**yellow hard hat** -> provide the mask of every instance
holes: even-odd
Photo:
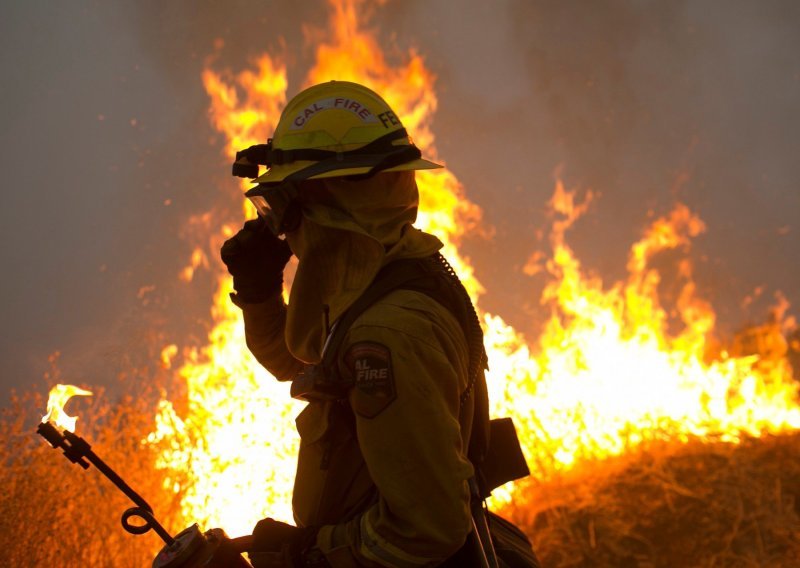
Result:
[[[359,84],[343,81],[331,81],[305,89],[289,101],[281,116],[272,138],[268,143],[251,147],[238,153],[233,173],[241,177],[256,177],[255,182],[266,186],[287,181],[363,175],[368,176],[381,171],[415,170],[439,168],[443,166],[422,158],[419,150],[411,141],[400,120],[385,101],[373,91]],[[258,165],[267,165],[267,172],[258,177]]]

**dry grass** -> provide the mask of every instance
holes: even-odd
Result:
[[[800,567],[800,433],[746,440],[738,446],[719,443],[652,446],[618,459],[587,465],[566,477],[539,486],[531,482],[521,494],[529,498],[504,513],[527,529],[544,567]],[[13,396],[10,405],[2,410],[0,446],[0,523],[2,566],[27,567],[148,567],[162,542],[152,532],[144,536],[131,536],[120,527],[120,515],[132,504],[93,467],[86,471],[69,462],[34,433],[46,405],[42,395]],[[155,453],[139,442],[152,430],[157,391],[137,386],[137,392],[112,396],[95,388],[95,397],[76,401],[73,413],[81,415],[77,430],[92,444],[94,450],[154,507],[157,516],[172,534],[184,528],[179,513],[179,496],[162,489],[160,475],[153,466]],[[155,384],[152,378],[136,377],[125,385]]]
[[[678,447],[653,447],[614,461],[588,467],[566,479],[533,488],[528,492],[534,505],[518,506],[508,514],[527,529],[544,567],[790,567],[800,565],[800,434],[795,434],[746,440],[740,445],[691,443]]]
[[[40,395],[28,394],[20,397],[13,395],[10,405],[2,411],[2,424],[0,482],[0,529],[3,566],[26,567],[149,567],[153,557],[163,544],[153,532],[138,537],[124,531],[120,523],[122,512],[134,505],[93,466],[86,470],[70,462],[34,432],[45,407],[45,399]],[[74,404],[81,407],[78,431],[92,446],[93,451],[154,507],[157,518],[174,534],[179,528],[177,496],[162,490],[160,476],[153,467],[154,454],[139,443],[152,427],[152,398],[145,396],[121,396],[111,401],[103,391],[95,390],[95,397]]]

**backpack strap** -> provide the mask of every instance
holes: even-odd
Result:
[[[482,330],[479,320],[468,294],[451,266],[439,252],[429,257],[418,259],[401,259],[386,265],[367,289],[335,323],[326,342],[321,363],[307,366],[304,372],[292,381],[291,392],[293,397],[308,400],[339,400],[345,398],[351,385],[341,376],[338,366],[338,358],[348,330],[360,315],[371,306],[394,290],[402,289],[415,291],[425,294],[447,309],[457,320],[464,333],[469,351],[468,384],[460,399],[461,408],[472,398],[474,402],[473,424],[467,456],[475,468],[479,486],[483,492],[485,484],[480,473],[489,445],[489,420],[488,393],[484,373],[488,368]]]
[[[391,263],[384,267],[365,291],[333,325],[325,343],[321,362],[317,364],[307,365],[303,372],[291,382],[291,396],[304,400],[338,400],[346,398],[348,390],[352,385],[340,375],[337,360],[347,332],[357,318],[373,304],[394,290],[401,288],[413,280],[424,279],[427,274],[420,259],[403,259]]]

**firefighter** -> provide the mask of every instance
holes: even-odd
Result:
[[[269,167],[247,194],[260,214],[224,245],[220,254],[234,280],[233,302],[242,309],[249,351],[280,381],[292,381],[292,394],[309,402],[295,421],[301,440],[293,497],[295,527],[267,518],[255,526],[250,557],[255,566],[433,566],[458,559],[459,565],[480,564],[481,544],[474,529],[475,468],[470,446],[480,447],[487,431],[488,415],[483,371],[486,363],[475,312],[457,278],[439,253],[441,240],[414,227],[419,199],[414,171],[442,167],[421,157],[396,114],[378,94],[356,83],[334,81],[307,88],[288,103],[269,143],[240,152],[235,165],[254,175],[258,163]],[[287,305],[282,298],[283,270],[293,254],[298,262]],[[429,290],[420,285],[420,274],[436,285]]]

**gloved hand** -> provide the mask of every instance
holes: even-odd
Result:
[[[283,281],[283,271],[292,253],[286,241],[280,239],[271,232],[261,217],[247,221],[239,232],[224,243],[221,249],[221,257],[234,279],[234,288],[242,301],[249,303],[263,302],[272,296],[280,293]]]
[[[254,568],[317,568],[330,567],[320,551],[315,546],[318,529],[314,527],[299,528],[270,518],[259,520],[253,532],[253,541],[248,554]]]

